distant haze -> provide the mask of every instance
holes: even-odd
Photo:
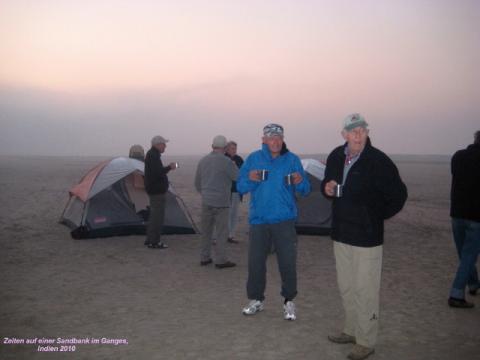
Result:
[[[148,148],[151,137],[158,134],[170,139],[166,153],[174,155],[201,154],[209,151],[212,138],[219,133],[237,141],[241,152],[249,152],[259,147],[262,127],[271,121],[285,126],[286,143],[296,153],[327,153],[342,142],[340,134],[342,119],[351,112],[361,112],[370,124],[372,143],[389,154],[449,154],[471,143],[474,131],[480,130],[480,2],[473,0],[334,1],[292,0],[133,1],[1,0],[0,5],[0,155],[125,155],[132,144],[140,144]]]

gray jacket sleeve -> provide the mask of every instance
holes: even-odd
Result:
[[[194,184],[197,191],[198,192],[200,193],[201,191],[201,161],[197,166],[196,172],[195,175]]]

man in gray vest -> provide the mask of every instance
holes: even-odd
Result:
[[[213,262],[211,255],[213,232],[216,228],[216,252],[215,265],[218,269],[233,267],[237,265],[227,259],[226,250],[226,244],[228,236],[228,222],[232,181],[237,181],[238,169],[234,162],[224,155],[227,140],[224,136],[218,135],[213,139],[212,146],[212,152],[201,159],[196,170],[195,181],[195,189],[202,194],[202,203],[201,226],[203,235],[202,239],[201,256],[200,265],[205,266]]]

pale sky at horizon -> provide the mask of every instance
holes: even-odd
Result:
[[[326,153],[342,142],[339,131],[343,117],[352,112],[361,112],[370,123],[372,143],[388,153],[449,154],[471,143],[474,131],[480,129],[479,75],[480,53],[480,2],[472,0],[453,1],[301,1],[272,0],[256,1],[140,1],[61,1],[57,0],[27,1],[0,0],[0,154],[45,155],[123,155],[134,142],[148,147],[149,139],[157,133],[170,139],[168,152],[172,154],[207,153],[212,138],[219,133],[237,141],[242,152],[252,151],[259,146],[262,126],[270,122],[278,122],[286,128],[286,140],[292,150],[299,153]]]

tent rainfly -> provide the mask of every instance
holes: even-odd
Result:
[[[144,163],[132,158],[119,157],[100,163],[88,172],[77,185],[73,186],[69,192],[70,197],[59,221],[72,229],[71,236],[76,239],[138,234],[145,234],[149,211],[149,201],[143,185]],[[167,195],[167,201],[163,234],[192,234],[199,233],[183,201],[176,193],[171,183]]]

